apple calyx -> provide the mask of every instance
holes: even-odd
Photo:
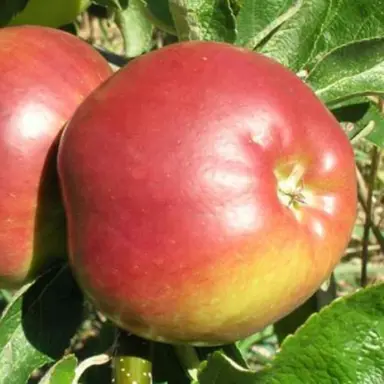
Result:
[[[277,174],[278,183],[277,192],[279,200],[286,206],[291,209],[292,209],[295,214],[300,205],[307,203],[303,192],[304,190],[304,186],[303,177],[305,172],[305,168],[303,164],[296,164],[293,168],[288,177],[282,177]]]

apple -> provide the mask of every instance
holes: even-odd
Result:
[[[85,10],[90,4],[90,0],[28,0],[25,8],[14,17],[10,23],[10,25],[16,25],[29,24],[46,26],[51,27],[59,27],[72,22],[76,19],[76,16]]]
[[[356,214],[356,181],[354,155],[350,144],[339,124],[313,92],[293,73],[270,58],[223,43],[209,42],[185,42],[171,45],[136,59],[98,88],[78,109],[64,131],[59,147],[58,167],[68,221],[70,262],[82,288],[101,311],[119,326],[144,338],[175,344],[219,345],[243,338],[284,316],[309,298],[329,276],[341,257],[350,237]]]
[[[59,134],[63,126],[86,96],[111,74],[111,70],[104,58],[90,46],[76,37],[65,32],[45,27],[30,26],[0,28],[0,226],[0,288],[17,288],[34,277],[51,261],[66,255],[65,217],[60,195],[56,167],[56,156]]]

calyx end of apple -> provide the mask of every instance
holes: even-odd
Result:
[[[302,164],[295,164],[288,176],[284,176],[276,172],[277,184],[277,194],[279,199],[281,203],[292,210],[296,217],[298,217],[298,212],[301,205],[307,204],[304,193],[304,185],[303,178],[305,171],[305,166]]]

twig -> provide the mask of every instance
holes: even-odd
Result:
[[[384,253],[384,237],[379,228],[375,224],[370,216],[367,215],[368,207],[367,208],[368,194],[368,189],[365,183],[364,177],[362,175],[359,169],[357,168],[356,167],[357,175],[357,180],[359,188],[358,198],[361,205],[367,216],[366,217],[368,221],[369,219],[371,229],[377,241],[380,246],[381,252]]]
[[[362,259],[361,280],[361,286],[364,287],[366,286],[368,281],[367,274],[368,254],[369,236],[372,223],[372,200],[374,187],[376,176],[379,160],[379,152],[376,146],[373,146],[371,158],[372,158],[371,170],[370,175],[368,189],[368,194],[366,202],[366,218],[364,226],[363,241]]]
[[[363,248],[364,247],[350,247],[346,249],[345,254],[345,255],[349,255],[358,254],[362,252]],[[380,245],[373,244],[368,246],[368,251],[370,252],[381,251],[381,249]]]

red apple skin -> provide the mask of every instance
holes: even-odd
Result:
[[[58,164],[68,221],[71,264],[82,287],[99,309],[118,325],[145,338],[171,343],[188,343],[196,345],[218,345],[243,338],[286,315],[310,296],[330,274],[341,257],[350,237],[356,214],[356,180],[353,150],[339,124],[308,87],[291,72],[269,58],[225,44],[212,42],[186,42],[172,45],[134,60],[100,87],[82,104],[65,130],[59,147]],[[287,195],[289,182],[302,187],[299,201],[289,204]]]
[[[112,73],[108,64],[96,51],[76,37],[64,32],[44,27],[25,26],[4,28],[0,30],[0,222],[0,288],[17,288],[36,275],[50,261],[66,255],[65,215],[60,196],[56,166],[58,136],[63,126],[86,96]]]

